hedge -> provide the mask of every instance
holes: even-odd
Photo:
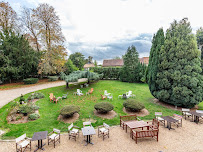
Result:
[[[103,79],[114,79],[119,80],[121,68],[119,67],[96,67],[89,69],[92,70],[97,73],[99,74],[103,74]]]
[[[39,79],[37,78],[28,78],[23,80],[24,84],[33,84],[37,83]]]
[[[49,81],[57,81],[59,77],[57,76],[48,76]]]

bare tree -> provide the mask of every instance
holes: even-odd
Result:
[[[17,24],[16,22],[17,18],[17,14],[16,13],[12,8],[8,2],[7,3],[2,1],[1,3],[0,1],[0,29],[3,30],[3,29],[6,30],[14,29]]]
[[[34,11],[28,8],[24,7],[22,13],[21,20],[23,24],[28,31],[29,35],[28,33],[27,36],[29,39],[30,44],[32,44],[34,42],[33,46],[39,53],[40,49],[39,37],[40,35],[40,27],[37,21],[36,17],[34,17],[33,12]]]

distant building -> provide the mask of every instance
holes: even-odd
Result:
[[[103,67],[122,67],[124,64],[123,59],[105,59],[107,60],[103,60]],[[143,58],[139,58],[141,64],[142,63],[143,63],[147,65],[149,64],[149,57],[141,57]]]
[[[140,62],[145,64],[148,65],[149,63],[149,57],[141,57],[143,58],[139,58]]]
[[[92,63],[88,63],[84,65],[84,70],[89,70],[89,68],[94,67],[96,66]]]
[[[110,59],[106,60],[103,60],[103,67],[119,67],[123,66],[124,62],[123,64],[123,59]]]

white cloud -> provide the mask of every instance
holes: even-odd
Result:
[[[118,0],[62,0],[38,0],[38,3],[48,3],[54,7],[60,16],[62,25],[64,29],[64,33],[67,37],[67,41],[96,42],[103,42],[116,41],[116,40],[128,37],[133,37],[141,33],[155,33],[161,26],[165,29],[169,27],[171,22],[175,19],[179,20],[187,16],[191,22],[191,25],[195,27],[199,27],[203,25],[203,20],[201,20],[201,11],[202,1],[200,0],[193,1],[189,0],[147,0],[124,0],[126,1]],[[36,4],[36,1],[32,0],[26,0],[29,2]]]
[[[61,20],[62,29],[67,41],[71,43],[79,42],[88,44],[89,48],[86,49],[90,49],[94,47],[100,46],[105,43],[114,43],[121,40],[125,39],[129,39],[139,35],[141,33],[155,33],[161,26],[165,30],[169,27],[171,22],[175,19],[180,20],[185,17],[188,17],[192,27],[195,30],[201,26],[203,26],[203,20],[201,19],[202,13],[202,8],[203,0],[197,0],[193,1],[189,0],[25,0],[29,3],[35,7],[40,3],[47,3],[54,7]],[[147,37],[142,39],[147,41]]]

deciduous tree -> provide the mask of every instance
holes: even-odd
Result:
[[[11,30],[15,29],[15,28],[17,24],[16,19],[17,21],[17,15],[15,11],[13,9],[8,2],[2,2],[4,1],[0,2],[0,30]]]
[[[75,66],[81,70],[82,70],[85,63],[85,58],[83,54],[79,52],[74,52],[76,53],[71,54],[69,58],[70,60],[71,58],[71,60]]]

